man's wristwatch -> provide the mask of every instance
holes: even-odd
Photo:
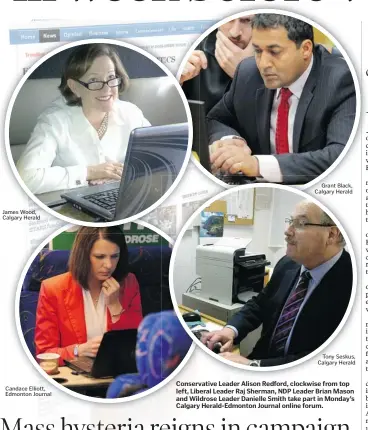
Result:
[[[249,366],[256,367],[260,367],[260,364],[261,360],[251,360],[249,364]]]
[[[74,350],[73,353],[75,357],[78,357],[79,353],[79,346],[78,344],[74,346]]]

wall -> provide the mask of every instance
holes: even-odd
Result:
[[[171,255],[171,248],[166,240],[160,235],[154,231],[141,225],[134,223],[126,223],[121,228],[123,229],[128,248],[129,258],[129,271],[135,274],[140,287],[141,302],[144,315],[155,312],[172,309],[172,302],[170,294],[168,278],[169,266]],[[78,227],[73,226],[69,231],[63,232],[54,238],[50,243],[50,249],[57,250],[70,250],[72,246]]]
[[[117,53],[128,74],[131,79],[165,76],[165,72],[155,63],[150,59],[130,48],[117,45],[111,44],[113,48]],[[52,56],[36,68],[30,76],[29,79],[45,79],[56,78],[60,79],[64,70],[65,65],[68,58],[74,51],[81,47],[77,46],[62,51]]]
[[[154,231],[141,225],[134,223],[127,223],[121,226],[124,233],[128,249],[129,250],[136,248],[155,246],[162,247],[168,247],[168,241]],[[61,233],[52,239],[48,247],[53,250],[71,250],[75,236],[78,230],[78,227],[73,227],[67,231]]]
[[[240,226],[224,225],[224,237],[237,237],[252,238],[252,241],[247,248],[247,251],[255,253],[264,253],[273,268],[276,263],[285,253],[285,246],[283,238],[283,234],[285,227],[284,219],[290,215],[294,207],[297,202],[303,200],[302,196],[283,190],[269,188],[257,188],[255,201],[254,222],[253,226]],[[194,227],[185,233],[177,250],[173,272],[174,289],[178,304],[182,304],[182,294],[187,291],[190,285],[198,276],[196,273],[195,262],[196,247],[199,243],[199,227]],[[277,245],[274,241],[275,237],[278,241]]]

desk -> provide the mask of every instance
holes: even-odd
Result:
[[[206,327],[212,330],[209,331],[220,330],[227,324],[225,322],[217,319],[209,315],[204,314],[200,313],[202,321],[207,324],[208,323],[210,323],[210,327]],[[183,314],[189,312],[193,312],[193,309],[183,305],[179,305],[179,309],[182,315]],[[235,353],[240,353],[239,347],[235,347],[233,351]]]
[[[78,210],[74,208],[72,204],[67,202],[60,197],[63,192],[70,191],[73,189],[63,190],[53,191],[35,195],[39,200],[47,206],[52,206],[51,209],[60,214],[70,218],[82,221],[91,222],[95,222],[101,219],[96,216],[95,217],[84,212]]]
[[[220,330],[230,320],[232,316],[242,308],[244,304],[235,304],[228,306],[213,302],[207,299],[203,299],[200,295],[192,293],[184,293],[182,298],[185,305],[180,305],[179,308],[182,313],[196,309],[205,310],[206,314],[201,312],[199,313],[202,315],[205,323],[207,317],[209,321],[216,321],[220,326]],[[241,356],[247,357],[250,353],[261,336],[262,326],[260,326],[249,334],[241,341],[239,346]],[[226,321],[219,319],[207,314],[210,312],[217,315],[222,315]],[[248,299],[257,294],[253,292],[248,292]]]
[[[72,374],[73,370],[66,366],[61,366],[63,367],[59,367],[59,374],[50,376],[51,377],[58,382],[58,378],[62,378],[67,380],[64,382],[59,382],[63,386],[73,391],[93,397],[105,397],[106,392],[108,387],[110,383],[114,381],[114,378],[100,378],[98,379],[85,376],[81,374],[77,375]]]
[[[206,314],[200,313],[200,314],[204,323],[209,322],[216,324],[214,325],[218,325],[218,329],[220,329],[224,327],[226,323],[227,322],[222,321],[211,316]],[[193,312],[193,309],[183,305],[179,305],[179,309],[182,315],[183,314],[189,312]]]

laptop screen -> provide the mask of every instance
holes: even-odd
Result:
[[[189,105],[191,112],[193,124],[193,145],[192,149],[197,155],[201,164],[207,171],[211,172],[209,156],[209,142],[207,130],[205,108],[205,103],[202,101],[188,100]]]
[[[136,129],[131,134],[124,166],[122,181],[116,209],[115,219],[127,218],[143,211],[158,201],[169,189],[176,179],[183,165],[188,145],[188,123],[147,127]]]

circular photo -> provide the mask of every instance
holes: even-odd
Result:
[[[321,27],[307,19],[294,14],[269,10],[265,13],[257,11],[234,15],[215,25],[199,39],[184,59],[179,69],[178,79],[189,102],[193,120],[193,157],[208,175],[228,185],[262,182],[268,182],[293,185],[309,185],[324,176],[336,166],[346,152],[355,135],[359,120],[360,108],[360,95],[357,77],[351,62],[340,44]]]
[[[9,104],[6,122],[6,136],[8,157],[17,178],[25,191],[41,206],[66,221],[75,220],[83,223],[114,222],[136,218],[158,205],[173,189],[180,179],[190,155],[188,144],[190,132],[188,124],[189,108],[180,86],[170,72],[156,59],[139,48],[120,42],[94,40],[71,43],[48,54],[29,70],[18,85]]]
[[[301,192],[286,187],[258,185],[228,190],[208,202],[187,222],[176,241],[170,266],[170,285],[177,304],[177,311],[186,329],[203,349],[225,362],[240,367],[268,370],[301,362],[318,353],[337,335],[347,318],[354,299],[353,288],[356,284],[356,263],[351,245],[340,224],[330,212],[313,199]]]
[[[177,373],[187,359],[192,342],[173,310],[168,281],[168,273],[171,254],[171,244],[165,237],[145,224],[128,223],[120,226],[98,227],[75,227],[59,232],[48,240],[34,253],[23,272],[17,294],[16,321],[20,338],[25,351],[36,368],[55,385],[71,394],[89,399],[109,399],[132,398],[155,390]]]

